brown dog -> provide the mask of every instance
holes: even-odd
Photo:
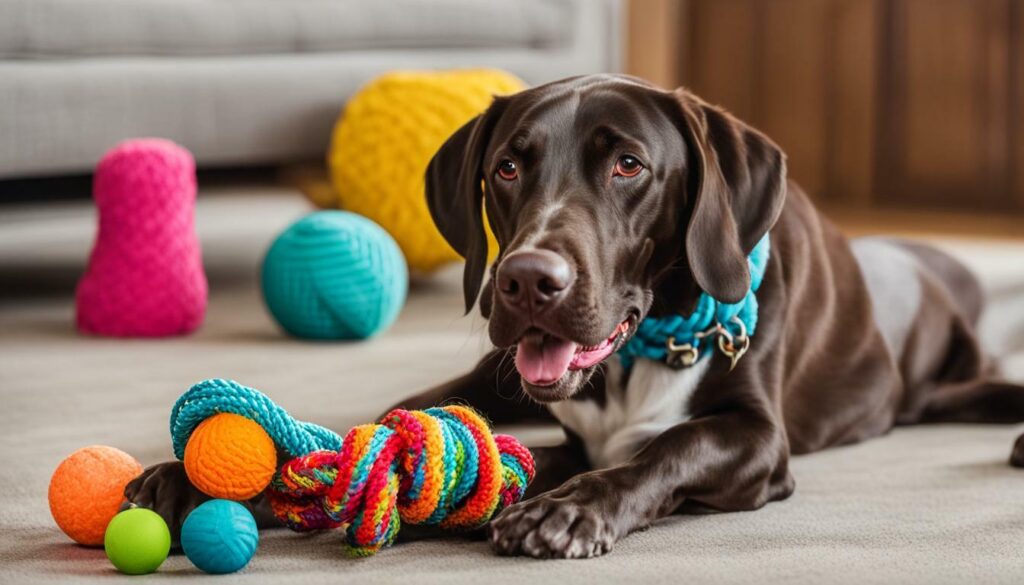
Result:
[[[607,553],[618,539],[680,509],[750,510],[793,493],[789,456],[881,435],[897,424],[943,421],[1010,423],[1024,420],[1024,388],[992,379],[973,332],[982,297],[974,278],[951,258],[924,246],[870,239],[848,242],[786,177],[785,156],[767,137],[684,90],[667,92],[626,76],[592,76],[568,79],[495,100],[491,108],[456,132],[437,153],[427,171],[427,197],[434,220],[450,244],[466,258],[464,286],[467,311],[479,300],[496,348],[470,373],[400,404],[411,409],[457,400],[468,402],[499,423],[548,413],[561,422],[569,439],[564,446],[536,450],[539,471],[529,499],[504,510],[490,525],[490,540],[496,552],[544,557],[587,557]],[[770,231],[771,253],[758,295],[760,321],[747,353],[735,362],[713,346],[687,368],[640,358],[628,371],[615,354],[644,318],[691,313],[702,291],[725,303],[741,301],[751,284],[746,255]],[[154,466],[127,488],[129,500],[156,508],[173,526],[201,496],[189,487],[177,464]],[[499,256],[488,271],[483,209],[499,244]],[[1024,465],[1024,441],[1018,440],[1010,462]],[[522,389],[534,403],[506,400]]]

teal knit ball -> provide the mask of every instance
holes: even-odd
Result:
[[[258,543],[258,531],[254,516],[242,505],[231,500],[214,499],[206,502],[195,508],[186,518],[182,526],[180,540],[183,551],[189,560],[202,571],[215,574],[233,573],[241,569],[250,561],[256,550]]]
[[[364,339],[383,331],[395,320],[404,302],[408,286],[408,269],[399,247],[385,230],[370,220],[350,212],[332,210],[313,213],[304,217],[285,230],[273,243],[265,258],[262,273],[262,289],[268,309],[282,327],[293,336],[317,339]]]

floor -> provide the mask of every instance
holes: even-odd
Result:
[[[457,265],[431,279],[414,281],[408,303],[395,327],[369,343],[309,343],[284,337],[265,313],[256,285],[260,257],[276,232],[309,209],[301,197],[282,188],[254,186],[205,192],[201,197],[197,219],[212,289],[206,323],[196,335],[177,339],[130,341],[82,337],[73,330],[72,289],[88,255],[94,220],[89,204],[50,204],[22,209],[0,208],[0,470],[0,583],[91,582],[119,578],[100,551],[72,545],[50,520],[45,498],[48,476],[63,457],[78,447],[101,442],[122,448],[147,465],[172,457],[166,420],[173,400],[195,380],[224,376],[264,390],[296,416],[341,430],[371,419],[395,399],[466,369],[487,346],[479,318],[462,318]],[[301,536],[281,530],[264,532],[258,555],[242,573],[218,580],[275,583],[290,577],[305,583],[364,582],[471,583],[716,582],[755,583],[1020,583],[1024,577],[1024,473],[1005,464],[1013,440],[1024,427],[950,426],[898,429],[885,438],[799,458],[792,463],[798,487],[794,497],[752,513],[669,518],[622,541],[610,555],[590,561],[538,561],[494,557],[484,543],[455,538],[401,545],[365,561],[343,558],[337,534]],[[984,323],[986,342],[1003,356],[1009,373],[1024,380],[1024,241],[953,238],[931,239],[968,262],[981,276],[994,304]],[[201,575],[178,554],[146,582]],[[550,428],[510,428],[533,445],[556,442],[561,432]]]

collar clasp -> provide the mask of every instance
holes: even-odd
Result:
[[[700,356],[698,348],[691,343],[675,344],[675,337],[671,336],[666,339],[667,353],[665,359],[666,364],[673,369],[681,369],[690,367],[697,362]]]

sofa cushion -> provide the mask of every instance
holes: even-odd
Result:
[[[570,42],[572,0],[193,0],[5,0],[0,3],[0,58],[59,58],[118,55],[215,55],[336,51],[363,49],[428,48],[551,47]]]

